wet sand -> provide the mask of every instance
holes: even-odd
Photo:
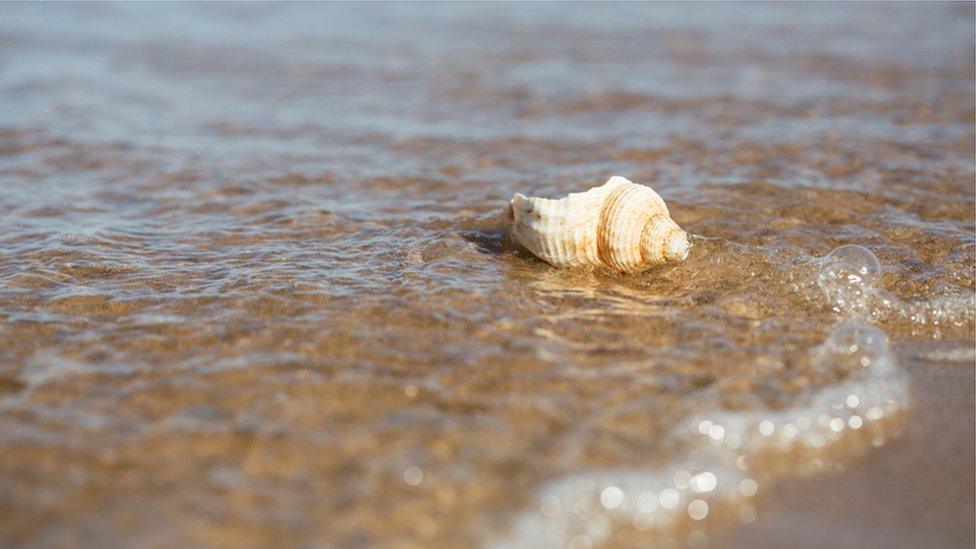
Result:
[[[876,452],[846,467],[842,474],[828,477],[818,476],[784,481],[769,491],[758,507],[758,518],[754,524],[717,534],[715,540],[723,546],[783,546],[802,547],[882,545],[886,547],[966,547],[974,540],[974,477],[966,472],[976,460],[973,449],[974,429],[972,414],[974,387],[973,363],[966,361],[948,364],[909,360],[907,365],[915,390],[915,409],[901,436],[886,447],[884,452]],[[903,355],[912,356],[907,348]]]
[[[972,4],[599,5],[171,5],[153,4],[5,5],[0,32],[0,543],[6,546],[505,546],[972,547],[974,539],[974,323],[976,300],[974,45]],[[506,204],[514,192],[553,197],[599,185],[614,173],[655,187],[693,241],[688,260],[636,274],[553,269],[512,242]]]

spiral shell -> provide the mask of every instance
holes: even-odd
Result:
[[[561,199],[531,198],[517,192],[509,202],[514,221],[513,236],[531,253],[557,267],[604,267],[624,272],[634,272],[671,261],[685,260],[689,250],[687,235],[672,219],[664,200],[651,188],[636,184],[621,176],[613,176],[604,185],[579,193],[572,193]]]

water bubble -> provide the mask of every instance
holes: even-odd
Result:
[[[740,482],[739,486],[739,490],[742,495],[746,497],[752,497],[757,493],[758,489],[758,484],[755,480],[750,478],[746,478]]]
[[[688,513],[691,518],[695,520],[702,520],[708,516],[709,508],[707,502],[701,499],[695,499],[688,504]]]
[[[817,277],[817,283],[829,307],[836,312],[866,320],[878,316],[881,312],[877,304],[880,299],[888,296],[874,286],[881,274],[881,267],[875,255],[864,247],[849,244],[836,249],[826,256],[814,262],[821,267]]]
[[[600,495],[600,501],[603,506],[608,509],[615,509],[623,503],[625,495],[619,487],[611,486],[603,490]]]
[[[416,486],[422,483],[424,479],[424,473],[418,466],[409,466],[402,472],[403,480],[408,484],[412,486]]]
[[[878,285],[881,279],[882,268],[875,255],[863,246],[847,245],[835,249],[826,256],[813,261],[812,266],[819,268],[815,281],[828,308],[835,312],[861,321],[874,322],[894,318],[920,326],[931,325],[936,326],[944,324],[962,326],[976,321],[976,295],[945,295],[908,302],[904,302]],[[942,335],[937,330],[933,336],[936,340]]]
[[[873,364],[881,368],[889,362],[890,354],[888,347],[887,338],[883,332],[873,327],[857,324],[846,324],[835,329],[824,343],[814,352],[814,365],[820,372],[838,374],[845,376],[851,375],[855,370],[869,367]],[[852,401],[847,399],[848,404]]]
[[[541,499],[539,507],[542,514],[550,517],[555,515],[560,510],[561,504],[560,499],[552,495],[546,495]]]
[[[710,492],[716,488],[717,484],[717,478],[714,473],[706,471],[691,478],[690,483],[691,489],[697,493],[703,493]]]
[[[659,503],[662,508],[668,509],[672,509],[676,507],[680,501],[680,495],[676,490],[668,488],[661,491],[659,497]]]
[[[857,275],[863,281],[870,283],[875,280],[881,275],[882,269],[880,263],[875,254],[863,246],[855,245],[845,245],[835,249],[823,258],[823,263],[828,265],[833,264],[842,264],[853,273]]]

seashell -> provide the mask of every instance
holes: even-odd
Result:
[[[517,192],[509,202],[514,219],[514,237],[531,253],[557,267],[604,267],[624,272],[634,272],[667,262],[685,260],[690,246],[685,232],[672,220],[664,200],[651,188],[636,184],[621,176],[613,176],[604,185],[579,193],[572,193],[561,199],[531,198]]]

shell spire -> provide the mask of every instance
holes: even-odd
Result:
[[[557,267],[604,267],[624,272],[635,272],[657,265],[686,259],[690,247],[686,233],[671,219],[669,210],[661,197],[650,187],[636,184],[621,176],[613,176],[604,185],[579,193],[572,193],[561,199],[531,198],[517,192],[509,202],[514,219],[513,236],[531,253]]]

